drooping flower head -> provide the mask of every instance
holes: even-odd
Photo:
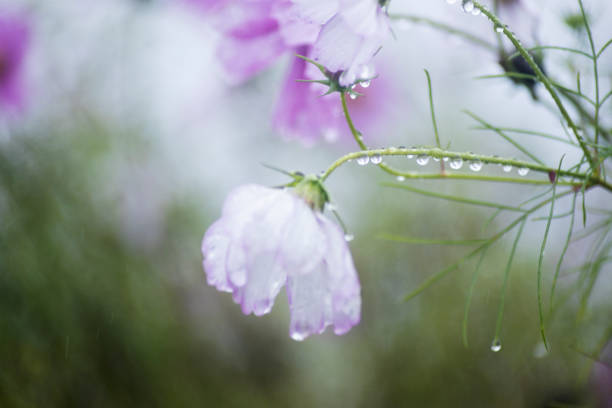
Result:
[[[339,335],[346,333],[360,321],[360,285],[349,249],[341,229],[320,212],[327,198],[316,178],[305,177],[292,189],[277,189],[254,185],[244,185],[231,192],[224,204],[221,218],[207,230],[202,243],[203,264],[209,284],[221,291],[232,293],[234,301],[241,305],[243,313],[260,316],[270,312],[276,297],[282,287],[286,284],[291,316],[290,337],[296,340],[302,340],[312,334],[323,332],[327,326],[333,325],[335,333]]]
[[[25,94],[23,80],[24,63],[29,41],[29,28],[24,18],[13,16],[4,15],[0,13],[0,111],[17,111],[23,108]]]

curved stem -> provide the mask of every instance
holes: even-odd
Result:
[[[575,186],[584,184],[588,187],[598,185],[612,192],[612,185],[596,176],[582,173],[558,169],[538,164],[494,156],[484,155],[467,152],[455,152],[433,147],[413,148],[392,148],[365,150],[350,153],[343,156],[330,165],[326,171],[320,176],[322,182],[326,180],[337,168],[350,161],[363,157],[379,156],[388,157],[400,157],[424,155],[442,160],[460,159],[464,161],[478,161],[488,164],[497,164],[533,170],[547,175],[547,180],[533,180],[521,178],[503,177],[458,173],[439,173],[427,174],[416,172],[406,172],[395,169],[383,164],[378,165],[391,175],[414,179],[459,179],[488,181],[509,182],[525,184],[532,184],[551,185],[548,174],[553,172],[559,177],[567,177],[574,180],[580,180],[584,183],[558,181],[557,185],[568,185]]]
[[[561,114],[571,129],[583,152],[591,168],[596,169],[596,163],[586,145],[576,126],[555,90],[554,86],[550,79],[544,74],[529,52],[523,46],[516,36],[512,33],[508,27],[499,20],[499,18],[492,13],[485,6],[474,0],[474,6],[478,9],[497,27],[502,27],[504,35],[509,39],[517,50],[529,65],[550,94]]]

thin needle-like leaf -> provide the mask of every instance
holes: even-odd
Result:
[[[572,206],[571,215],[570,225],[567,237],[561,254],[556,266],[555,273],[553,279],[550,296],[550,310],[549,315],[553,314],[552,313],[554,302],[554,298],[557,282],[560,272],[563,261],[568,249],[571,239],[573,232],[575,218],[577,194],[574,194],[572,202]]]
[[[389,183],[385,182],[380,184],[387,187],[400,189],[435,198],[472,205],[481,206],[516,212],[525,212],[525,210],[519,208],[496,203],[477,200],[432,192],[416,188],[403,184]]]
[[[397,242],[400,243],[414,244],[431,245],[438,245],[461,246],[470,246],[480,244],[487,241],[484,239],[458,240],[445,240],[427,239],[408,237],[399,235],[387,234],[381,234],[376,237],[378,239]]]
[[[501,324],[502,325],[507,287],[508,282],[511,268],[516,251],[517,246],[524,229],[526,218],[525,218],[520,225],[518,232],[513,243],[509,258],[504,272],[504,280],[503,280],[501,296],[499,305],[495,331],[494,338],[494,342],[495,342],[500,340]]]
[[[554,211],[556,196],[556,180],[553,185],[552,196],[548,221],[547,222],[539,256],[537,274],[537,288],[538,310],[540,325],[540,332],[543,343],[547,350],[550,350],[547,340],[545,330],[545,323],[543,309],[543,305],[542,274],[544,254]],[[559,168],[560,170],[563,158],[559,164]]]
[[[539,164],[544,165],[544,162],[538,158],[517,142],[516,141],[494,126],[488,123],[484,120],[475,114],[471,112],[466,110],[464,112],[482,125],[488,128],[496,133],[510,143],[520,151],[533,160]]]
[[[433,98],[432,87],[430,73],[425,69],[425,73],[427,78],[428,88],[429,103],[430,105],[431,117],[434,130],[435,138],[436,142],[436,146],[441,149],[442,147],[440,141],[439,133],[436,119]]]
[[[468,347],[468,335],[467,333],[468,329],[468,325],[469,313],[474,291],[479,274],[481,265],[483,261],[486,254],[488,248],[484,248],[482,252],[473,274],[472,279],[466,301],[463,320],[462,325],[462,335],[463,343],[466,348]]]
[[[552,199],[547,199],[537,204],[518,217],[505,228],[492,237],[483,244],[469,253],[454,264],[440,271],[425,281],[416,289],[405,296],[403,301],[408,301],[416,296],[444,277],[449,273],[457,269],[466,261],[478,253],[498,240],[524,220],[534,212],[543,207],[552,201]],[[559,195],[557,198],[563,197],[572,192],[572,189]]]

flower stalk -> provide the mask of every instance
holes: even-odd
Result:
[[[466,162],[481,162],[485,164],[495,164],[527,169],[544,174],[546,178],[542,180],[536,180],[514,177],[503,177],[461,173],[425,173],[400,171],[383,164],[379,165],[388,173],[397,176],[401,176],[407,179],[461,179],[486,181],[509,182],[524,184],[535,184],[550,185],[551,183],[548,177],[549,173],[554,172],[557,178],[566,177],[573,181],[558,181],[556,185],[581,186],[586,184],[587,189],[599,185],[612,193],[612,184],[608,183],[597,176],[571,171],[559,169],[538,164],[514,159],[468,152],[459,152],[442,149],[435,147],[403,148],[389,147],[391,148],[365,150],[349,153],[336,160],[320,177],[323,182],[338,168],[344,164],[362,157],[382,156],[387,157],[405,157],[409,155],[419,156],[423,155],[442,160],[460,159]]]
[[[520,41],[508,27],[500,21],[498,17],[493,14],[487,7],[476,1],[473,1],[474,7],[478,9],[493,23],[495,27],[501,27],[503,33],[511,42],[517,50],[529,65],[539,80],[543,84],[554,101],[561,114],[571,130],[579,144],[591,168],[595,170],[597,165],[588,148],[576,125],[569,114],[558,95],[552,82],[542,71],[526,48],[522,46]]]

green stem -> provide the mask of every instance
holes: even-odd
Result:
[[[582,16],[585,22],[585,26],[592,54],[595,86],[595,119],[594,117],[595,125],[594,123],[595,131],[595,144],[597,145],[599,142],[599,127],[600,95],[599,83],[598,68],[598,64],[597,51],[596,51],[592,34],[587,18],[584,8],[582,0],[578,0]],[[595,155],[597,158],[598,152],[597,147],[595,147]]]
[[[521,43],[508,27],[499,20],[499,18],[492,13],[485,6],[474,0],[474,6],[478,9],[497,27],[502,27],[504,35],[511,41],[514,46],[529,65],[550,94],[561,114],[571,129],[583,152],[592,169],[596,169],[596,163],[593,158],[577,128],[558,95],[552,82],[542,71],[529,52],[523,47]]]
[[[446,158],[451,160],[460,158],[464,161],[480,161],[484,163],[507,165],[519,168],[524,168],[547,174],[547,180],[532,180],[523,178],[490,176],[464,173],[437,173],[429,174],[425,173],[400,171],[383,164],[378,165],[388,173],[395,176],[413,179],[458,179],[516,183],[527,184],[550,185],[548,178],[549,172],[555,172],[558,177],[566,177],[584,182],[588,188],[599,185],[612,193],[612,184],[607,183],[599,177],[571,171],[562,170],[533,163],[494,156],[484,155],[467,152],[457,152],[436,148],[424,148],[393,148],[365,150],[350,153],[343,156],[330,165],[326,171],[321,175],[321,181],[325,181],[337,168],[350,161],[363,157],[379,156],[388,157],[400,157],[424,155],[442,160]],[[582,185],[582,183],[558,181],[557,185],[567,185],[571,186]],[[352,122],[349,122],[349,127],[352,127]]]

